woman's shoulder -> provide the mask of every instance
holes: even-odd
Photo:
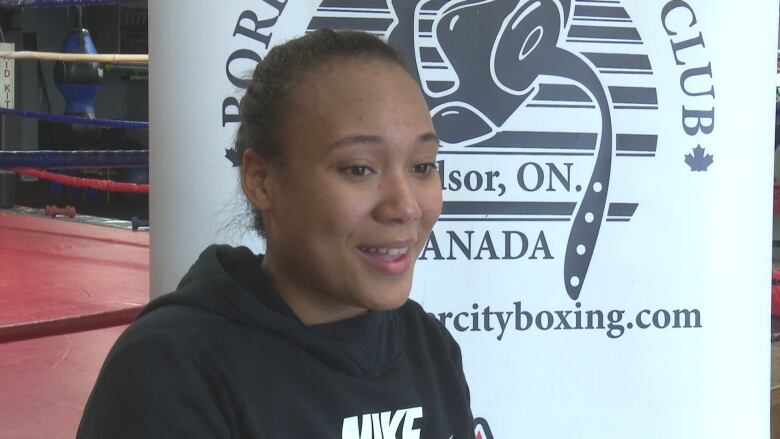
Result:
[[[215,292],[199,284],[194,284],[156,298],[145,307],[136,319],[117,340],[109,356],[109,361],[112,355],[134,353],[138,355],[148,355],[157,350],[168,350],[202,356],[206,358],[213,357],[212,352],[216,349],[226,349],[237,333],[241,332],[243,325],[221,309],[226,306],[221,304]]]
[[[191,342],[208,329],[221,326],[226,323],[218,316],[197,308],[176,304],[173,304],[147,311],[142,311],[142,315],[137,318],[118,339],[117,344],[133,343],[139,340],[148,339],[166,340],[173,343],[187,344]]]
[[[208,367],[210,354],[208,352],[218,343],[208,340],[218,327],[225,325],[212,316],[194,309],[181,306],[169,306],[144,315],[130,325],[119,337],[107,355],[104,368],[110,370],[135,369],[141,367],[150,367],[156,369],[169,369],[179,364],[188,364],[195,367]]]
[[[217,324],[214,319],[206,314],[178,306],[170,306],[148,313],[132,324],[118,339],[107,356],[85,409],[78,437],[171,437],[174,430],[182,437],[226,437],[226,428],[219,405],[228,404],[225,394],[216,383],[223,381],[213,359],[220,355],[209,355],[207,351],[212,343],[205,343],[199,335],[211,333],[210,328]],[[155,417],[149,417],[148,413],[155,413]]]

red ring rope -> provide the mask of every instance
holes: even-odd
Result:
[[[130,324],[143,308],[142,304],[121,309],[76,316],[71,316],[31,322],[22,324],[0,325],[0,344],[16,341],[74,333],[125,325]]]
[[[18,174],[36,177],[45,180],[63,184],[68,186],[83,187],[107,191],[122,192],[149,193],[149,184],[124,183],[107,180],[84,178],[70,176],[43,171],[35,169],[14,169],[14,172]]]

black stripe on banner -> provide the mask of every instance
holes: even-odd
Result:
[[[442,214],[457,215],[457,214],[464,215],[571,215],[575,209],[576,203],[558,202],[488,202],[478,201],[474,202],[460,201],[443,202],[443,207]]]
[[[571,38],[588,38],[610,40],[641,41],[640,36],[636,28],[628,27],[588,26],[575,25],[571,27],[568,37]]]
[[[623,87],[613,86],[608,88],[614,104],[633,104],[654,105],[658,105],[657,93],[655,88],[637,87]]]
[[[645,55],[625,54],[599,53],[583,53],[598,69],[617,69],[640,70],[651,70],[651,66],[649,57]]]
[[[567,222],[571,220],[567,218],[504,218],[449,218],[442,215],[437,221],[465,222]]]
[[[658,110],[658,106],[648,105],[644,105],[637,104],[633,105],[614,105],[613,108],[617,110]]]
[[[616,40],[592,39],[572,39],[570,38],[566,40],[567,42],[580,43],[606,44],[620,44],[627,45],[625,44],[636,45],[641,45],[645,44],[641,41]]]
[[[644,157],[642,158],[651,157],[655,157],[655,153],[623,153],[617,152],[619,153],[615,153],[616,157]]]
[[[591,102],[591,100],[587,94],[578,86],[570,84],[543,84],[539,86],[539,90],[533,100],[548,101],[579,102]]]
[[[323,9],[320,11],[325,12],[334,13],[332,12],[341,13],[346,13],[367,14],[371,14],[375,15],[379,14],[384,15],[389,15],[389,11],[380,11],[364,9],[335,8],[333,9],[329,9],[327,10]]]
[[[632,134],[616,134],[616,150],[619,151],[648,152],[656,152],[658,136],[656,135]]]
[[[492,138],[470,147],[510,148],[525,149],[573,150],[595,150],[597,134],[593,133],[508,131],[498,133]],[[616,134],[616,143],[615,147],[617,151],[654,153],[657,149],[658,136],[646,134]],[[442,151],[445,155],[448,152]]]
[[[386,32],[392,23],[393,19],[375,18],[337,17],[313,17],[309,25],[309,29],[312,30],[325,28],[349,30],[353,30],[379,32]]]
[[[575,7],[574,15],[580,17],[608,18],[619,19],[628,19],[630,18],[624,8],[620,7],[594,6],[585,6],[579,5]]]
[[[498,132],[494,137],[473,146],[481,147],[486,146],[500,148],[523,148],[546,149],[589,150],[595,150],[597,135],[593,133],[553,132],[509,131]]]
[[[608,210],[608,216],[613,217],[632,217],[637,209],[638,205],[637,203],[610,203]]]
[[[352,8],[365,9],[369,8],[376,9],[384,9],[390,11],[386,0],[322,0],[319,8]]]
[[[569,104],[552,103],[548,104],[528,104],[527,107],[530,108],[570,108],[575,109],[580,108],[591,109],[596,108],[595,105],[585,104]]]
[[[546,151],[542,152],[530,151],[485,151],[480,149],[482,148],[495,147],[491,145],[480,145],[480,147],[475,150],[473,149],[469,151],[453,151],[439,150],[439,155],[465,155],[488,156],[492,155],[499,156],[546,156],[569,157],[589,157],[595,154],[592,152],[577,152],[573,153],[563,152],[554,152]]]
[[[377,37],[378,38],[384,38],[385,36],[385,31],[365,31]],[[309,28],[304,32],[307,34],[314,32],[318,30],[317,28]],[[333,28],[336,30],[354,30],[350,28],[341,28],[343,29]]]
[[[644,75],[652,75],[652,71],[639,71],[619,70],[615,70],[603,69],[605,70],[600,70],[601,73],[608,74],[623,74]]]
[[[629,23],[632,21],[629,19],[620,19],[598,18],[591,18],[575,17],[571,20],[575,21],[586,22],[597,22],[620,23]]]

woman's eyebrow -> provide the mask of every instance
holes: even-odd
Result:
[[[326,148],[330,151],[342,147],[360,145],[365,145],[378,144],[383,142],[383,140],[380,136],[372,135],[356,135],[352,136],[348,136],[337,141],[331,144]],[[417,140],[417,143],[427,143],[432,142],[438,144],[439,140],[435,133],[430,132],[420,135]]]
[[[329,145],[327,148],[330,151],[342,147],[358,145],[378,144],[382,142],[382,140],[379,136],[371,135],[355,135],[343,138]]]
[[[422,135],[418,138],[418,143],[424,143],[433,142],[438,144],[439,142],[438,136],[434,133],[433,132],[429,132]]]

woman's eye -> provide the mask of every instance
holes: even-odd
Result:
[[[417,174],[426,175],[436,170],[436,163],[421,163],[413,166],[412,171]]]
[[[373,171],[370,167],[362,165],[356,165],[354,166],[349,166],[342,169],[342,171],[350,176],[361,177],[369,175],[373,173]]]

